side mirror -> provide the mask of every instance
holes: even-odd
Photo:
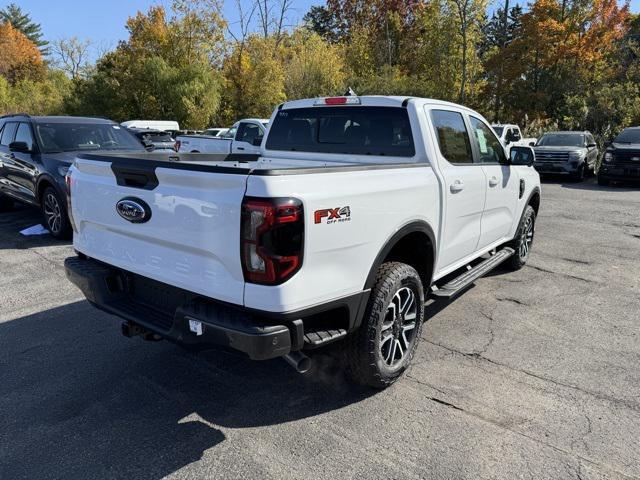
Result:
[[[152,141],[147,138],[142,139],[142,143],[146,149],[150,151],[154,149],[154,146]]]
[[[597,144],[595,143],[589,143],[588,145],[587,143],[587,148],[590,148],[597,147]]]
[[[252,144],[254,146],[261,146],[261,145],[263,138],[264,137],[257,137],[253,139]]]
[[[26,153],[30,153],[31,151],[27,143],[25,142],[19,141],[15,141],[17,142],[11,142],[9,145],[9,150],[13,152]]]
[[[511,165],[526,166],[533,166],[535,159],[535,154],[534,150],[530,147],[526,146],[512,146],[510,152],[510,161]]]
[[[534,141],[530,141],[529,144],[530,147],[534,147],[536,144],[536,142]]]

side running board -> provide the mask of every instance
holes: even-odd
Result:
[[[491,271],[513,255],[515,252],[513,248],[505,247],[474,267],[449,282],[440,288],[436,287],[432,293],[434,296],[450,298],[461,292],[469,286],[476,280]]]

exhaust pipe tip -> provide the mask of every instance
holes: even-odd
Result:
[[[309,357],[304,354],[300,351],[293,351],[283,357],[298,373],[306,373],[310,369],[311,365],[311,361]]]

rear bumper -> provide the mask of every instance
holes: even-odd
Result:
[[[303,346],[302,322],[294,320],[286,322],[270,322],[242,309],[219,303],[173,287],[119,270],[89,259],[70,257],[65,260],[65,268],[68,279],[77,286],[94,306],[109,313],[119,316],[129,323],[159,335],[164,338],[197,350],[206,350],[215,348],[230,349],[240,352],[255,360],[263,360],[283,356]],[[190,327],[190,320],[200,322],[201,328],[194,332]]]

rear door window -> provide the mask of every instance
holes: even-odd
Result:
[[[0,145],[7,146],[13,141],[17,126],[17,123],[13,122],[5,123],[5,126],[0,137]]]
[[[272,150],[389,156],[400,157],[414,157],[415,149],[407,109],[399,107],[381,107],[347,106],[332,107],[320,106],[318,107],[280,110],[276,115],[267,139],[266,148]]]
[[[437,133],[439,147],[441,153],[448,162],[455,164],[468,164],[473,163],[473,158],[469,136],[465,124],[462,114],[458,112],[443,110],[431,110],[431,117]]]
[[[262,131],[259,126],[249,123],[241,123],[238,129],[238,133],[236,137],[236,141],[240,141],[249,143],[253,144],[256,139],[262,139],[263,135]]]

